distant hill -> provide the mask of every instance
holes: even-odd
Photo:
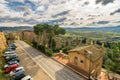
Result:
[[[100,31],[107,32],[120,32],[120,25],[118,26],[111,27],[107,27],[95,28],[84,27],[80,28],[64,28],[68,31],[76,30],[79,31],[77,30],[82,31],[89,31],[96,32],[97,31],[102,32]]]
[[[7,32],[14,32],[18,31],[31,30],[32,32],[33,28],[32,27],[26,26],[20,26],[18,27],[0,27],[0,31]]]
[[[106,32],[120,32],[120,25],[118,26],[107,27],[93,28],[86,27],[78,28],[65,28],[65,30],[70,31],[85,31],[98,32],[103,32],[101,31]],[[33,29],[33,27],[26,26],[12,27],[4,27],[0,26],[0,31],[8,32],[12,32],[21,31],[28,30],[32,31]]]

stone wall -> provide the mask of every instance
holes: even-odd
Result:
[[[6,40],[4,32],[0,32],[0,52],[1,54],[3,50],[7,47]]]
[[[25,31],[21,32],[20,36],[21,35],[20,39],[30,42],[32,42],[36,40],[36,36],[34,32],[30,31]]]
[[[7,34],[7,39],[12,40],[23,40],[28,42],[32,42],[37,39],[36,38],[35,36],[36,36],[34,32],[30,31],[21,31],[23,32],[19,32],[11,33]]]

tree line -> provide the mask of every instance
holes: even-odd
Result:
[[[62,35],[66,33],[65,29],[64,29],[60,27],[58,26],[60,25],[56,25],[42,24],[38,24],[34,26],[34,33],[37,35],[38,41],[37,43],[33,42],[33,44],[39,49],[43,51],[41,52],[47,53],[50,57],[52,54],[52,50],[55,49],[56,45],[55,39],[54,38],[58,35]]]

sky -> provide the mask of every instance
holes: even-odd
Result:
[[[37,24],[45,24],[43,23],[52,24],[57,24],[61,26],[62,27],[103,27],[112,26],[116,26],[120,25],[120,0],[0,0],[0,26],[11,26],[9,27],[18,26],[33,26]]]

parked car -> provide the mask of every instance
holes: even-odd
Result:
[[[13,55],[5,57],[6,60],[9,61],[12,59],[17,58],[19,57],[16,55]]]
[[[9,46],[10,47],[17,47],[14,43],[10,43]]]
[[[9,64],[4,65],[4,69],[8,68],[9,67],[14,65],[18,65],[19,67],[19,63],[14,64],[8,65]]]
[[[19,67],[17,68],[13,71],[10,72],[10,76],[12,76],[20,73],[25,71],[23,67]]]
[[[16,74],[15,74],[11,76],[10,75],[10,80],[21,80],[21,78],[25,77],[25,73],[24,72],[20,72]]]
[[[6,65],[18,64],[20,63],[17,61],[8,61]]]
[[[5,53],[7,51],[12,51],[13,49],[8,48],[4,50],[3,53]]]
[[[11,53],[7,54],[3,54],[3,56],[4,58],[15,55],[17,56],[17,54],[15,53]]]
[[[7,61],[15,61],[20,62],[20,59],[18,57],[14,58]]]
[[[31,76],[29,75],[26,76],[21,79],[22,80],[33,80]]]
[[[8,48],[10,49],[5,50],[4,53],[15,53],[15,50]]]
[[[14,51],[17,47],[14,43],[10,43],[12,44],[9,44],[9,48],[13,49]]]
[[[8,66],[10,67],[5,68],[5,73],[8,73],[19,67],[19,65],[15,64],[13,65]]]

